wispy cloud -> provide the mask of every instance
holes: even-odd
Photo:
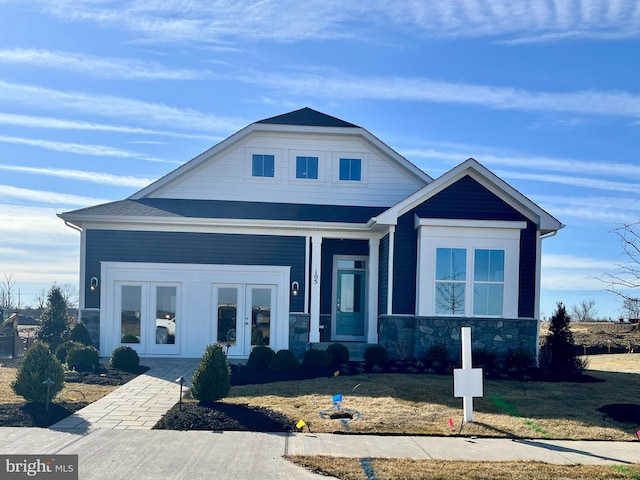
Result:
[[[538,0],[534,2],[514,2],[510,0],[441,0],[401,2],[390,0],[371,0],[367,2],[345,2],[337,0],[265,0],[258,2],[243,0],[232,2],[221,0],[194,0],[187,2],[176,0],[151,0],[143,2],[97,2],[90,0],[34,0],[41,10],[66,21],[82,22],[126,28],[140,40],[167,43],[231,44],[239,39],[246,41],[266,40],[288,42],[309,39],[357,38],[364,41],[371,38],[371,31],[382,27],[416,35],[443,38],[467,38],[488,37],[507,42],[546,42],[578,38],[616,39],[638,37],[640,12],[637,2],[618,0]]]
[[[142,188],[150,184],[155,179],[127,176],[123,176],[106,173],[81,170],[59,169],[35,167],[28,167],[12,165],[0,164],[0,170],[12,171],[31,174],[51,176],[61,178],[113,186],[126,187]]]
[[[135,152],[101,145],[81,144],[29,138],[6,136],[0,135],[0,143],[7,143],[32,146],[42,148],[53,151],[92,156],[118,158],[124,158],[141,160],[162,163],[180,164],[184,162],[160,159]]]
[[[23,64],[42,68],[71,71],[101,78],[160,80],[186,80],[211,78],[214,74],[210,71],[200,71],[181,69],[172,69],[165,67],[158,63],[139,60],[100,57],[65,51],[53,51],[38,49],[23,49],[18,48],[0,50],[0,63]]]
[[[604,290],[604,284],[600,279],[604,272],[610,271],[615,265],[615,260],[605,260],[579,256],[546,254],[542,256],[542,272],[541,279],[543,288],[558,290]]]
[[[236,131],[247,124],[240,121],[208,114],[192,109],[181,109],[161,104],[145,102],[129,98],[78,92],[66,92],[38,86],[0,81],[0,100],[8,104],[10,103],[55,111],[73,112],[121,119],[126,118],[149,125],[156,125],[192,131],[226,133]]]
[[[108,202],[109,200],[63,193],[29,189],[15,187],[8,185],[0,185],[0,201],[11,199],[25,200],[30,202],[34,202],[48,204],[82,206],[89,206],[95,204]]]
[[[220,142],[224,138],[211,135],[195,134],[163,130],[156,130],[127,126],[106,124],[57,118],[37,116],[31,116],[7,113],[0,113],[0,124],[32,128],[87,131],[95,131],[136,134],[196,139]]]
[[[634,93],[621,91],[606,91],[544,92],[497,86],[450,82],[426,78],[420,78],[385,76],[353,76],[336,73],[287,75],[283,74],[262,74],[251,73],[241,78],[245,83],[267,85],[276,90],[316,98],[344,99],[387,100],[470,105],[493,109],[535,112],[560,112],[577,114],[618,116],[635,118],[640,117],[640,95]]]

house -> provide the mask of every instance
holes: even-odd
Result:
[[[515,349],[537,350],[542,240],[564,227],[560,222],[473,159],[468,159],[435,180],[360,126],[305,108],[255,122],[128,198],[58,215],[70,226],[81,231],[80,314],[104,357],[121,344],[130,346],[143,356],[200,357],[209,343],[221,343],[231,358],[247,358],[254,345],[267,345],[276,350],[290,348],[300,357],[311,343],[343,342],[352,349],[382,343],[395,357],[420,356],[433,344],[446,343],[453,353],[460,350],[460,326],[472,326],[474,345],[502,354]]]

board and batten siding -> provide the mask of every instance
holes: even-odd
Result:
[[[536,258],[536,226],[523,215],[469,176],[465,176],[450,186],[400,217],[396,229],[395,246],[393,314],[415,314],[417,243],[417,234],[413,217],[468,220],[521,221],[527,221],[527,228],[521,231],[520,238],[519,293],[518,314],[520,318],[533,318],[535,310]]]
[[[178,263],[182,264],[291,266],[291,281],[299,281],[301,291],[305,291],[304,278],[306,237],[298,237],[204,233],[132,231],[110,230],[86,230],[85,308],[100,308],[100,291],[90,292],[89,287],[91,277],[100,278],[101,262]],[[291,296],[290,311],[295,312],[302,312],[304,308],[304,296]],[[260,279],[256,277],[256,283],[260,283]]]
[[[203,199],[332,205],[391,206],[425,185],[424,181],[405,171],[394,161],[360,137],[301,134],[266,133],[261,131],[218,153],[197,167],[154,192],[151,196],[157,198]],[[273,154],[275,158],[275,174],[273,178],[251,177],[251,159],[253,154]],[[338,176],[338,163],[340,158],[362,158],[362,181],[339,181]],[[297,179],[295,168],[296,156],[318,156],[319,179]]]

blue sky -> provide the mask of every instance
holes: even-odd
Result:
[[[567,225],[556,237],[543,241],[542,313],[551,314],[558,300],[570,306],[593,298],[600,316],[617,317],[620,305],[598,278],[624,260],[614,227],[640,219],[640,106],[639,75],[640,1],[542,0],[355,1],[311,0],[220,1],[0,0],[0,279],[9,274],[20,291],[23,306],[54,282],[78,284],[79,235],[56,217],[57,213],[127,197],[251,122],[307,106],[364,127],[435,178],[467,158],[472,156]]]

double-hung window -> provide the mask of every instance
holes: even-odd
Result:
[[[296,156],[296,178],[301,179],[318,179],[318,157],[314,156]]]
[[[275,156],[271,154],[252,154],[252,177],[275,177]]]
[[[473,315],[478,316],[502,316],[503,312],[505,254],[504,250],[477,249],[474,253],[473,304]]]
[[[466,250],[461,248],[438,248],[436,252],[436,273],[435,292],[436,314],[443,315],[463,315],[465,307],[466,279]]]

